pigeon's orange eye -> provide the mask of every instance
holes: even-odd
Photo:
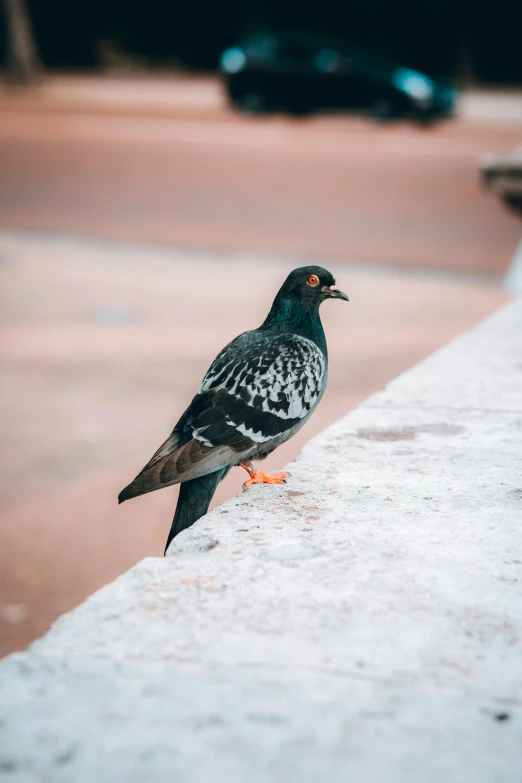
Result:
[[[318,285],[319,283],[319,278],[315,275],[310,275],[307,279],[307,284],[310,286],[314,287]]]

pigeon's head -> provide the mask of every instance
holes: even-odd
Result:
[[[293,270],[287,278],[281,289],[281,294],[299,298],[305,306],[315,309],[326,299],[341,299],[349,302],[348,296],[336,287],[333,275],[327,270],[319,266],[307,266]]]

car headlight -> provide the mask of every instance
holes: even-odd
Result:
[[[220,59],[220,64],[221,68],[224,72],[232,74],[240,72],[244,67],[247,59],[244,51],[239,47],[230,47],[223,52]]]
[[[431,79],[417,72],[405,68],[401,68],[396,71],[393,76],[393,84],[400,90],[406,93],[412,98],[420,102],[426,102],[432,99],[434,94],[434,87]]]

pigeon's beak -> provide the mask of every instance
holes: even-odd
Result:
[[[322,291],[325,296],[331,298],[337,298],[345,301],[349,301],[349,297],[343,292],[338,289],[334,286],[328,287],[323,285]]]

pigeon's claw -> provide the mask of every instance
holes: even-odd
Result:
[[[261,472],[256,472],[251,462],[246,460],[237,464],[238,466],[243,467],[248,473],[250,477],[243,485],[243,489],[246,489],[254,484],[282,484],[286,483],[286,478],[288,478],[289,474],[285,472],[281,472],[272,474],[268,474]]]
[[[251,478],[246,481],[243,485],[243,489],[246,489],[254,484],[285,484],[289,474],[285,472],[281,472],[272,474],[268,474],[261,472],[251,474]]]

